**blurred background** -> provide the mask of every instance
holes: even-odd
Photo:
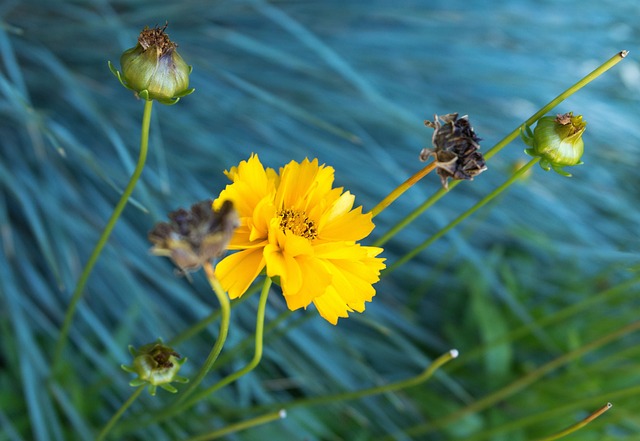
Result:
[[[610,400],[615,407],[569,440],[634,440],[640,432],[640,339],[634,327],[640,311],[638,273],[640,239],[639,180],[640,6],[636,1],[359,1],[355,0],[247,1],[88,1],[2,0],[0,14],[0,440],[92,439],[131,393],[130,376],[118,367],[131,361],[127,346],[174,338],[219,308],[202,273],[178,278],[169,260],[149,255],[148,231],[170,211],[216,196],[228,182],[222,172],[256,152],[265,165],[276,168],[290,161],[314,157],[336,169],[336,184],[356,194],[356,203],[368,210],[423,165],[417,160],[420,149],[430,146],[432,132],[422,121],[451,112],[467,114],[486,151],[566,88],[619,51],[630,50],[628,58],[556,108],[553,113],[575,112],[586,119],[584,164],[570,169],[572,179],[536,168],[525,179],[406,264],[383,277],[367,310],[331,326],[312,309],[290,313],[277,290],[269,297],[264,357],[258,369],[180,416],[155,425],[136,424],[140,416],[164,407],[175,398],[161,389],[154,398],[144,393],[124,416],[112,439],[181,440],[282,407],[289,409],[286,419],[227,437],[231,440],[530,440],[549,435],[573,423]],[[140,29],[169,21],[167,31],[192,69],[191,84],[197,90],[174,106],[154,105],[149,157],[143,176],[92,274],[72,327],[65,375],[59,382],[49,383],[49,362],[72,290],[136,163],[142,104],[109,73],[107,59],[118,65],[121,52],[135,45]],[[388,265],[392,264],[503,182],[526,156],[519,138],[488,162],[488,172],[458,186],[384,246]],[[229,339],[207,385],[245,365],[252,355],[257,295],[233,308]],[[296,400],[381,385],[416,376],[436,357],[454,347],[462,354],[427,383],[394,393],[319,405],[292,405]],[[377,217],[370,244],[440,188],[436,174],[427,177]],[[218,333],[217,321],[175,346],[189,360],[181,372],[190,377],[205,359]]]

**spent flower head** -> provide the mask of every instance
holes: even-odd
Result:
[[[232,182],[220,193],[213,206],[218,209],[227,200],[232,200],[240,215],[240,225],[230,242],[229,249],[239,251],[226,257],[217,264],[215,271],[218,279],[232,299],[244,294],[255,278],[266,268],[266,275],[278,281],[289,309],[305,308],[313,302],[322,317],[333,324],[337,323],[339,317],[348,317],[348,312],[365,310],[365,304],[376,294],[372,284],[378,281],[380,272],[385,267],[383,258],[375,257],[382,252],[382,248],[363,246],[357,242],[366,237],[374,228],[371,213],[363,214],[361,206],[353,210],[355,197],[341,188],[333,188],[334,171],[332,167],[318,164],[318,160],[291,161],[277,172],[262,165],[256,154],[225,173]]]
[[[129,350],[134,359],[131,366],[123,365],[120,367],[126,371],[137,375],[137,377],[128,384],[133,387],[141,386],[145,384],[149,385],[148,390],[151,395],[155,395],[158,386],[169,392],[173,393],[177,392],[176,388],[169,383],[173,382],[184,383],[189,382],[187,378],[177,375],[181,367],[188,359],[182,357],[170,347],[163,344],[160,338],[156,342],[144,345],[137,349],[130,345]]]
[[[419,155],[421,161],[425,161],[433,155],[443,188],[448,188],[448,179],[461,180],[473,180],[474,177],[487,169],[484,158],[479,151],[480,147],[479,143],[480,139],[476,135],[466,115],[458,119],[458,112],[441,116],[435,115],[433,122],[426,120],[425,125],[434,129],[432,140],[433,148],[424,148]]]
[[[582,136],[586,128],[586,122],[582,120],[582,116],[573,116],[573,111],[555,116],[545,116],[539,120],[533,132],[526,125],[521,128],[521,136],[525,143],[531,147],[524,151],[531,156],[540,157],[540,166],[547,171],[551,169],[564,176],[571,177],[570,173],[564,171],[562,167],[582,164],[581,158],[584,151],[584,143]]]
[[[217,210],[212,210],[212,200],[207,200],[194,204],[189,210],[181,209],[169,213],[170,223],[162,222],[157,224],[148,235],[149,240],[153,243],[152,254],[169,257],[183,273],[194,271],[198,270],[203,264],[221,256],[226,249],[235,229],[239,224],[238,215],[231,201],[224,201],[220,203]]]
[[[193,68],[187,65],[177,51],[177,44],[171,41],[165,32],[167,25],[153,28],[145,27],[139,35],[137,44],[123,53],[120,60],[122,70],[122,74],[109,62],[110,69],[123,86],[135,92],[139,97],[148,101],[156,100],[164,104],[176,104],[181,97],[191,94],[195,89],[189,87],[189,76]]]

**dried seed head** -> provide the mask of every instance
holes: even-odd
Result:
[[[466,116],[458,118],[458,112],[441,116],[435,115],[433,122],[425,120],[425,125],[435,129],[432,138],[433,148],[424,148],[420,154],[420,160],[425,161],[432,155],[436,163],[437,171],[441,179],[443,187],[448,188],[448,179],[461,180],[472,180],[477,175],[487,169],[484,158],[479,151],[479,144],[480,138],[477,137]]]
[[[170,223],[159,222],[148,235],[149,240],[153,243],[152,254],[169,257],[183,273],[198,270],[203,264],[221,256],[226,249],[235,229],[239,224],[239,219],[231,201],[225,201],[217,212],[212,210],[212,200],[206,200],[193,205],[190,210],[180,209],[169,214]]]

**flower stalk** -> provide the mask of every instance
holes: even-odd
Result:
[[[456,218],[443,228],[419,245],[414,248],[387,268],[385,275],[389,274],[394,270],[414,257],[474,213],[499,195],[524,175],[541,159],[537,157],[531,160],[513,173],[509,179]]]
[[[133,191],[143,171],[147,156],[149,135],[149,131],[153,101],[145,101],[142,120],[139,158],[133,173],[117,204],[88,260],[83,269],[66,311],[63,323],[55,348],[52,364],[54,373],[56,372],[66,346],[71,325],[78,303],[82,297],[85,286],[94,267]]]
[[[406,191],[428,174],[435,169],[437,165],[437,161],[433,161],[409,178],[403,183],[397,187],[390,193],[371,210],[372,218],[378,215]]]
[[[225,377],[215,384],[209,387],[195,396],[186,403],[185,407],[190,407],[203,398],[213,393],[219,389],[237,380],[250,372],[258,366],[262,357],[263,349],[264,322],[266,310],[266,304],[272,281],[267,277],[264,282],[260,296],[258,305],[256,321],[255,344],[254,354],[251,360],[246,366],[232,374]]]
[[[203,266],[204,271],[211,286],[219,301],[221,310],[221,319],[218,337],[210,353],[201,368],[185,390],[178,398],[177,403],[184,401],[196,388],[202,381],[206,375],[211,369],[215,363],[223,347],[227,337],[230,320],[230,302],[227,294],[223,289],[215,276],[214,269],[210,262],[206,262]]]
[[[286,411],[282,409],[275,412],[271,412],[267,414],[234,424],[229,425],[221,429],[212,432],[187,439],[186,441],[206,441],[215,439],[245,430],[277,420],[286,418]]]
[[[436,421],[419,425],[406,432],[405,435],[415,437],[422,436],[453,423],[468,415],[485,410],[505,400],[539,380],[547,374],[579,358],[618,339],[640,330],[640,320],[628,324],[592,341],[585,344],[578,348],[563,354],[518,378],[511,383],[449,414],[442,417]]]
[[[454,359],[458,357],[459,353],[455,348],[437,358],[418,375],[407,379],[379,386],[348,392],[334,394],[297,400],[285,405],[285,409],[290,409],[296,407],[308,406],[332,403],[343,401],[360,399],[369,396],[401,390],[416,386],[425,382],[431,378],[437,370]]]
[[[612,407],[612,403],[607,403],[584,419],[553,435],[539,439],[538,441],[553,441],[564,437],[571,434],[584,427],[591,422],[603,414],[607,411]]]
[[[135,401],[140,395],[145,388],[145,385],[142,385],[137,388],[129,398],[118,410],[107,423],[100,432],[95,441],[100,441],[104,440],[111,430],[115,425],[124,413]]]

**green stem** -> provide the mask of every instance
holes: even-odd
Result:
[[[640,320],[629,324],[578,348],[562,355],[530,372],[502,388],[450,414],[440,418],[435,422],[418,425],[403,432],[407,436],[418,437],[447,426],[470,414],[482,411],[506,399],[542,378],[545,375],[609,343],[634,332],[640,330]]]
[[[573,94],[614,66],[627,56],[628,51],[621,51],[612,57],[559,95],[526,120],[524,124],[530,126],[552,109]],[[448,192],[441,188],[429,198],[420,206],[404,218],[390,230],[373,244],[373,246],[382,246],[394,236],[412,222]],[[484,154],[485,159],[489,159],[520,135],[521,124]],[[452,181],[449,186],[450,190],[454,188],[462,181]]]
[[[218,357],[226,340],[228,332],[230,319],[230,302],[227,294],[216,277],[211,263],[207,262],[203,267],[209,282],[219,301],[221,309],[221,318],[219,334],[217,339],[211,351],[200,370],[189,384],[185,391],[181,394],[176,403],[180,403],[195,390],[195,389],[202,381],[206,375],[212,368]]]
[[[360,399],[368,396],[391,392],[416,386],[428,380],[441,367],[458,356],[458,351],[454,349],[442,355],[433,361],[425,370],[415,377],[375,387],[348,392],[340,393],[329,395],[300,399],[287,404],[278,404],[286,409],[290,409],[295,407],[308,406],[331,403],[341,401]]]
[[[271,279],[266,276],[260,297],[257,313],[255,339],[255,350],[253,358],[245,367],[222,379],[217,383],[198,393],[177,409],[175,413],[179,413],[185,409],[190,407],[205,397],[213,393],[219,389],[235,381],[253,370],[259,363],[261,359],[263,350],[263,341],[264,321],[266,308],[266,304],[271,284]]]
[[[227,435],[251,428],[286,417],[286,411],[280,409],[279,411],[270,413],[253,418],[249,420],[230,425],[218,430],[190,438],[185,441],[206,441],[216,439],[221,437]]]
[[[72,320],[88,279],[116,223],[128,201],[142,173],[146,160],[148,148],[149,128],[153,101],[145,101],[145,105],[143,113],[141,132],[140,151],[138,161],[135,169],[110,218],[88,260],[79,279],[68,306],[60,333],[55,348],[52,364],[54,373],[60,362],[63,352],[67,342]]]
[[[107,435],[122,415],[131,405],[138,397],[145,388],[146,385],[141,385],[143,386],[138,387],[125,403],[124,403],[103,428],[100,433],[96,439],[96,441],[100,441],[104,440]]]
[[[541,159],[537,157],[532,159],[526,164],[519,169],[506,181],[470,208],[464,212],[446,226],[433,235],[421,244],[414,248],[393,264],[386,268],[385,275],[389,274],[394,270],[414,257],[423,250],[429,246],[482,207],[499,195],[511,185],[515,182]]]
[[[172,346],[177,346],[178,344],[191,338],[198,334],[208,327],[208,325],[216,321],[221,315],[221,311],[218,309],[177,335],[168,342],[167,345]],[[240,298],[235,300],[230,304],[230,308],[233,309],[251,298],[257,290],[257,285],[252,285]]]
[[[582,428],[600,416],[612,407],[612,403],[608,403],[603,406],[581,421],[553,435],[541,439],[538,441],[553,441],[564,437]]]

